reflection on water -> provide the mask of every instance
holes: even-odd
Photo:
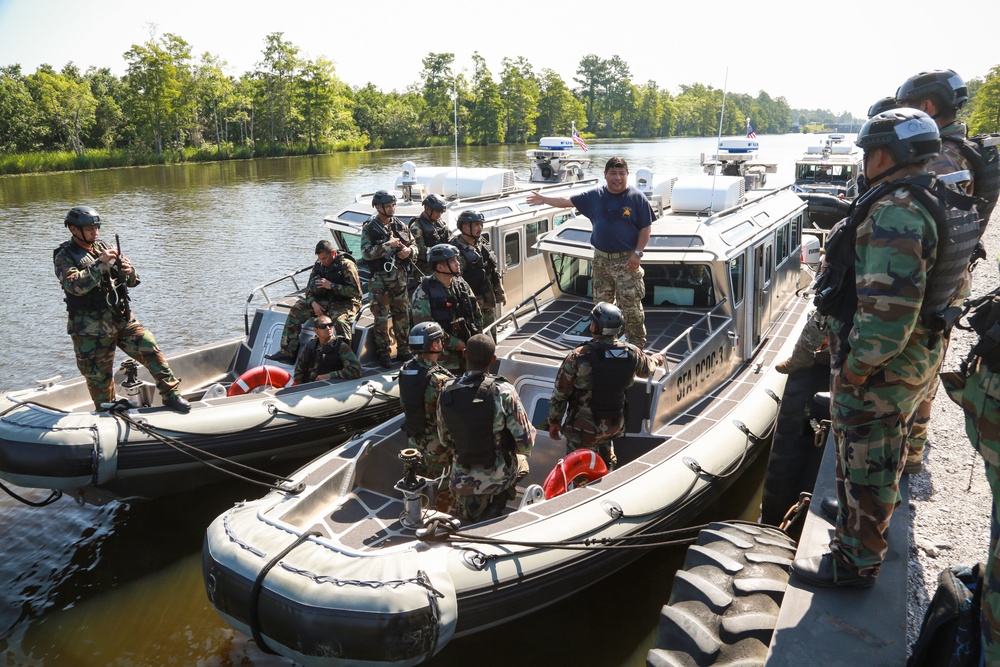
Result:
[[[38,378],[76,375],[60,289],[52,274],[51,251],[69,236],[61,223],[71,205],[93,205],[104,217],[103,239],[120,236],[124,252],[136,265],[143,283],[133,291],[133,311],[152,330],[166,353],[242,334],[244,302],[252,287],[312,262],[315,242],[328,236],[321,219],[357,193],[390,187],[404,159],[418,164],[450,164],[450,149],[426,149],[87,172],[0,179],[0,227],[5,241],[0,276],[7,297],[0,305],[0,391],[29,386]],[[79,507],[66,497],[46,508],[29,508],[0,495],[0,549],[0,654],[7,665],[283,665],[289,662],[260,652],[250,640],[228,628],[209,606],[201,581],[200,547],[206,525],[235,501],[261,496],[259,489],[234,483],[143,504]],[[684,548],[662,548],[578,595],[499,629],[456,641],[432,662],[436,665],[510,664],[642,665],[655,636],[659,607],[666,602],[673,573],[683,559]],[[683,139],[662,141],[594,144],[589,155],[599,170],[610,155],[624,154],[633,169],[649,165],[659,176],[698,173],[699,153],[712,151],[714,139]],[[756,517],[763,466],[762,458],[707,517]],[[762,137],[762,158],[779,161],[782,167],[772,184],[790,181],[792,163],[815,138],[796,136]],[[507,166],[527,175],[524,147],[460,148],[462,166]],[[47,494],[25,492],[37,501]]]

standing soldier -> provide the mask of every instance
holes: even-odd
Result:
[[[409,336],[409,344],[416,353],[416,358],[407,362],[400,369],[399,382],[400,401],[406,417],[402,427],[408,438],[408,446],[419,450],[423,456],[426,476],[438,481],[435,505],[438,510],[446,513],[450,511],[452,500],[448,476],[452,463],[452,451],[443,446],[438,434],[436,413],[439,397],[447,381],[453,379],[453,375],[436,362],[443,348],[444,330],[435,322],[422,322],[414,325]]]
[[[609,469],[614,469],[617,463],[612,439],[625,431],[625,419],[626,391],[634,382],[635,377],[648,378],[658,366],[664,366],[665,360],[661,353],[646,353],[635,345],[615,340],[624,323],[620,309],[610,303],[599,303],[592,309],[590,330],[593,339],[570,352],[558,370],[551,398],[548,422],[549,436],[560,441],[560,433],[565,436],[567,453],[583,448],[597,451]],[[595,392],[594,387],[600,387],[601,391]]]
[[[855,143],[864,150],[864,171],[871,188],[853,204],[849,217],[827,241],[826,268],[816,281],[817,307],[828,320],[831,355],[831,417],[838,458],[836,470],[839,513],[829,553],[795,560],[790,568],[801,580],[818,586],[872,587],[888,548],[884,535],[891,516],[900,501],[898,485],[905,461],[905,442],[916,409],[936,375],[947,329],[942,316],[955,298],[978,236],[978,224],[969,200],[941,186],[924,169],[924,163],[941,152],[937,125],[920,110],[899,109],[875,115],[863,126]]]
[[[465,360],[462,353],[469,338],[483,330],[483,318],[475,297],[468,284],[460,275],[458,253],[454,246],[447,244],[438,244],[428,252],[428,263],[434,274],[422,279],[412,298],[412,316],[415,323],[433,321],[440,325],[444,332],[443,347],[440,364],[451,372],[464,372]]]
[[[410,223],[410,231],[416,243],[417,253],[415,265],[421,276],[431,275],[433,269],[428,265],[427,255],[430,249],[436,245],[448,242],[449,232],[447,223],[442,219],[442,215],[446,208],[446,201],[437,194],[431,193],[422,201],[423,212]]]
[[[86,380],[89,392],[97,409],[115,400],[113,369],[116,347],[120,349],[147,368],[154,378],[164,405],[179,412],[188,412],[191,406],[178,390],[179,380],[175,377],[152,335],[133,315],[130,307],[128,289],[136,287],[140,281],[137,273],[129,260],[120,254],[120,250],[98,240],[101,218],[94,208],[75,205],[66,216],[64,224],[70,230],[72,238],[59,246],[53,253],[55,274],[65,294],[64,298],[68,312],[67,332],[72,338],[78,368]]]
[[[535,440],[535,430],[513,386],[503,378],[486,372],[495,359],[495,341],[485,334],[478,334],[469,339],[465,353],[469,369],[462,377],[449,383],[441,395],[437,413],[439,433],[442,444],[454,453],[454,465],[450,488],[455,496],[453,514],[467,523],[487,520],[501,515],[507,503],[516,497],[516,482],[528,473],[527,459]]]
[[[299,348],[299,337],[303,323],[312,317],[327,315],[333,320],[338,330],[337,335],[350,340],[353,322],[361,306],[361,284],[355,260],[350,255],[336,251],[329,240],[321,240],[314,249],[317,259],[310,273],[304,297],[297,300],[290,310],[284,325],[279,352],[265,357],[277,362],[291,364],[295,363]]]
[[[962,152],[967,150],[967,129],[965,124],[957,121],[957,112],[968,100],[968,89],[961,77],[952,70],[937,70],[913,75],[897,89],[896,101],[899,106],[915,108],[925,112],[936,122],[942,143],[940,154],[926,163],[924,168],[949,188],[964,195],[982,195],[974,190],[974,183],[979,180],[974,163]],[[919,405],[907,442],[905,473],[914,474],[921,472],[927,439],[927,427],[938,385],[936,380],[931,383],[928,395]],[[971,292],[971,273],[967,273],[955,304],[959,309]],[[987,216],[982,219],[980,237],[989,220]],[[988,211],[995,202],[997,193],[994,189]],[[947,352],[948,341],[946,337],[942,357]]]
[[[411,358],[407,341],[410,326],[409,305],[407,298],[407,286],[410,263],[416,247],[410,232],[404,224],[394,216],[396,197],[387,191],[381,190],[373,194],[372,205],[377,212],[364,225],[362,230],[361,251],[370,268],[369,289],[371,310],[374,318],[373,334],[380,364],[386,368],[392,367],[388,322],[390,313],[393,320],[393,335],[397,348],[396,361],[405,361]]]
[[[496,314],[498,304],[506,304],[506,298],[502,284],[502,277],[496,256],[489,244],[481,238],[485,220],[483,214],[473,211],[463,211],[458,218],[457,225],[459,232],[449,242],[458,249],[462,276],[472,289],[482,313],[484,330],[497,319]],[[494,340],[497,335],[493,332]]]

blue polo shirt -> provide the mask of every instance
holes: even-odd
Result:
[[[570,201],[582,214],[592,221],[593,227],[591,238],[591,244],[594,248],[607,253],[629,252],[636,249],[640,230],[650,226],[656,216],[646,196],[632,186],[627,186],[623,192],[618,194],[609,193],[605,185],[570,197]]]

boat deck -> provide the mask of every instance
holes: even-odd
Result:
[[[875,586],[870,589],[838,589],[814,587],[801,583],[792,575],[784,595],[765,667],[790,667],[809,664],[822,665],[864,665],[872,667],[905,665],[907,657],[907,576],[909,545],[908,476],[904,475],[900,482],[901,503],[893,514],[888,535],[888,552]],[[828,442],[813,494],[816,503],[810,507],[796,554],[797,558],[814,556],[826,552],[835,526],[819,509],[819,498],[834,495],[835,447],[831,438]]]

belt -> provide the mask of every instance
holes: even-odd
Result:
[[[595,257],[598,257],[610,259],[620,259],[625,258],[633,254],[633,251],[628,251],[613,253],[609,253],[599,250],[595,248],[594,253]]]

